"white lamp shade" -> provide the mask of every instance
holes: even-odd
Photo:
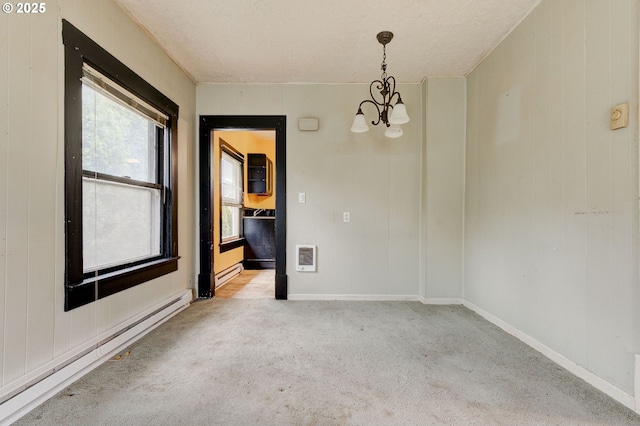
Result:
[[[401,101],[397,101],[399,102],[393,107],[392,112],[389,118],[389,123],[398,125],[400,124],[404,124],[410,121],[405,105]]]
[[[359,113],[355,115],[353,123],[350,130],[355,133],[361,133],[369,131],[369,127],[367,124],[366,119],[363,113],[359,111]]]
[[[389,138],[398,138],[402,136],[403,134],[403,130],[397,125],[390,125],[385,132],[385,136]]]

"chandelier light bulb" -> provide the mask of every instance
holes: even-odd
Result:
[[[406,107],[400,98],[394,107],[391,114],[389,118],[389,123],[392,124],[398,124],[396,125],[408,123],[410,119],[407,113]]]
[[[361,109],[359,108],[357,113],[355,117],[351,128],[351,132],[357,133],[361,133],[366,132],[369,130],[369,126],[367,124],[366,119]]]
[[[398,125],[390,125],[385,132],[385,136],[389,138],[398,138],[402,136],[403,132],[402,128]]]

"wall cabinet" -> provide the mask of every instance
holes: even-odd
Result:
[[[273,169],[272,162],[265,154],[255,153],[248,153],[247,188],[247,193],[261,195],[272,195],[273,191]]]

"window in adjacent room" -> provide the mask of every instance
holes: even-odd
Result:
[[[178,106],[67,22],[63,20],[63,38],[65,46],[65,193],[66,289],[65,310],[72,309],[177,270],[177,217],[175,183],[175,147],[171,146],[175,141]]]
[[[244,159],[242,155],[236,151],[228,144],[221,144],[220,164],[219,168],[220,174],[221,226],[221,242],[223,245],[228,242],[240,239],[242,235],[243,183],[243,169]]]

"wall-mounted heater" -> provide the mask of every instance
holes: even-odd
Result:
[[[296,245],[296,271],[305,272],[316,272],[316,245]]]

